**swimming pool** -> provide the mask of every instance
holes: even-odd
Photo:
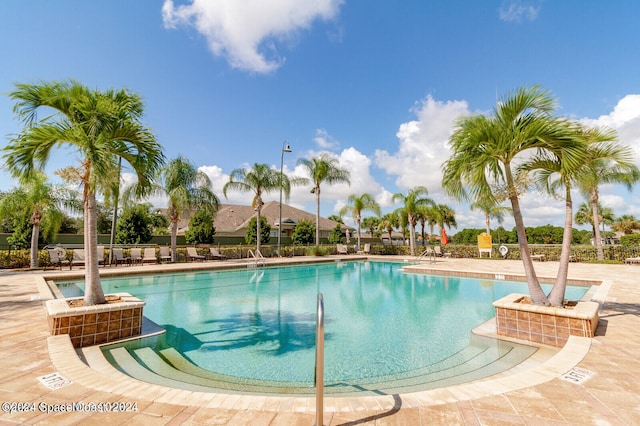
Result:
[[[470,336],[470,330],[494,316],[493,301],[513,292],[527,292],[525,283],[404,273],[400,263],[363,261],[327,263],[297,266],[103,278],[104,293],[128,292],[146,301],[144,316],[167,329],[164,337],[132,342],[126,346],[138,361],[150,363],[145,347],[153,349],[165,359],[179,357],[194,364],[202,374],[217,383],[220,388],[242,391],[259,389],[310,393],[313,385],[315,350],[315,313],[317,292],[323,292],[325,308],[325,384],[335,392],[354,392],[358,389],[382,392],[440,382],[451,376],[471,377],[492,374],[496,362],[517,355],[522,359],[530,356],[534,348]],[[83,281],[57,283],[64,295],[68,297],[82,293]],[[584,287],[568,287],[567,298],[579,299],[588,289]],[[465,365],[468,371],[460,376],[459,365]]]

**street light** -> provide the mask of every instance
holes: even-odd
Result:
[[[284,154],[285,152],[289,153],[292,152],[289,144],[284,140],[281,152],[281,161],[280,178],[279,176],[280,184],[280,192],[279,211],[278,234],[277,251],[278,257],[281,257],[281,251],[280,253],[281,244],[282,222],[282,186],[283,164]]]

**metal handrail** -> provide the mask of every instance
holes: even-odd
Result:
[[[432,248],[426,248],[420,255],[415,258],[415,261],[419,261],[423,259],[428,256],[429,258],[430,263],[435,263],[436,261],[435,250]]]
[[[259,262],[263,265],[265,264],[265,261],[264,257],[260,251],[258,250],[257,249],[255,253],[250,249],[249,248],[247,255],[248,258],[250,254],[254,259],[255,263],[255,267],[257,267]]]
[[[324,303],[322,293],[318,293],[317,300],[317,314],[316,337],[316,356],[315,375],[316,397],[316,426],[323,426],[323,408],[324,374]]]

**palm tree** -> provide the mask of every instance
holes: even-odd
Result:
[[[63,209],[80,210],[79,204],[75,192],[61,186],[55,187],[47,183],[47,177],[42,171],[34,174],[32,179],[22,183],[19,188],[9,192],[0,201],[0,215],[4,217],[14,217],[18,211],[26,211],[29,215],[32,227],[30,257],[30,269],[38,269],[38,243],[41,232],[47,239],[55,236],[61,227],[64,216]]]
[[[437,204],[434,208],[437,213],[435,216],[442,235],[445,226],[450,229],[452,227],[457,227],[457,223],[455,217],[455,211],[448,206],[444,204]]]
[[[402,213],[406,216],[409,227],[410,237],[410,251],[412,256],[416,256],[415,249],[415,227],[418,221],[417,214],[419,210],[420,206],[434,206],[435,204],[433,200],[427,197],[428,191],[426,187],[422,186],[411,188],[407,195],[400,193],[393,194],[392,201],[399,201],[403,202]]]
[[[510,212],[509,208],[504,206],[500,206],[497,201],[479,199],[470,205],[471,210],[479,210],[484,214],[485,218],[486,234],[491,235],[490,219],[495,219],[499,224],[503,223],[505,215]]]
[[[154,193],[167,195],[168,199],[168,208],[167,215],[170,221],[171,251],[172,261],[175,261],[177,255],[176,251],[178,222],[186,210],[201,210],[213,215],[217,212],[220,203],[218,198],[211,188],[211,182],[207,174],[199,170],[182,155],[166,163],[165,167],[160,170],[160,183],[154,186]]]
[[[150,130],[139,123],[143,113],[143,104],[140,97],[123,89],[102,92],[90,89],[75,80],[60,82],[43,82],[39,84],[18,84],[9,97],[16,102],[13,113],[24,122],[24,129],[4,147],[6,167],[13,175],[25,181],[32,179],[37,170],[44,168],[54,147],[66,144],[77,150],[80,157],[80,166],[76,169],[83,195],[84,222],[85,280],[85,305],[92,305],[106,302],[98,273],[96,216],[96,194],[112,181],[119,158],[125,159],[137,175],[138,183],[137,190],[140,195],[149,190],[151,181],[164,161],[162,150]],[[40,120],[36,114],[42,109],[54,111],[53,115],[47,114]]]
[[[587,155],[578,180],[578,187],[590,204],[593,217],[593,224],[594,238],[598,260],[604,260],[599,224],[600,218],[598,206],[599,196],[599,185],[609,183],[621,183],[631,190],[633,184],[640,180],[640,172],[634,163],[633,151],[629,147],[616,144],[617,138],[615,131],[609,129],[590,128],[581,131],[581,135],[587,145]]]
[[[382,216],[381,220],[378,225],[378,230],[382,232],[383,230],[387,232],[389,236],[389,243],[392,244],[392,234],[393,230],[399,226],[399,222],[398,215],[394,213],[388,213]]]
[[[580,205],[574,216],[574,222],[579,225],[588,224],[592,226],[592,233],[595,239],[594,218],[591,204],[582,202]],[[604,207],[598,202],[597,208],[598,210],[598,220],[602,225],[602,233],[605,229],[605,224],[610,225],[615,221],[615,216],[612,209],[608,207]]]
[[[443,186],[446,192],[455,199],[475,201],[486,199],[491,201],[496,199],[491,186],[497,184],[506,186],[513,213],[524,268],[532,303],[547,306],[549,302],[540,285],[533,265],[527,240],[513,167],[526,151],[557,149],[560,145],[567,151],[562,160],[573,166],[579,162],[579,158],[573,155],[577,151],[576,146],[581,144],[575,140],[575,134],[563,121],[556,119],[552,116],[555,106],[555,101],[548,92],[537,86],[520,88],[498,103],[490,118],[480,114],[462,117],[457,120],[454,131],[449,141],[452,153],[451,157],[443,164]]]
[[[297,163],[303,166],[314,186],[311,191],[316,196],[316,247],[320,244],[319,228],[320,212],[320,195],[321,191],[320,186],[324,181],[329,184],[346,183],[350,185],[350,171],[339,167],[337,159],[324,152],[321,156],[310,159],[300,158]]]
[[[613,229],[619,232],[623,232],[625,234],[632,234],[636,230],[640,229],[640,222],[636,217],[632,215],[627,214],[616,218],[614,222],[611,226]]]
[[[572,185],[583,166],[581,162],[576,165],[569,161],[565,161],[563,156],[566,151],[561,150],[556,152],[541,150],[520,169],[525,172],[534,171],[538,186],[553,196],[564,197],[565,203],[565,221],[562,242],[562,246],[556,282],[548,296],[549,303],[553,306],[563,306],[564,298],[566,289],[572,237],[572,230],[573,208],[571,191]],[[564,191],[563,195],[557,195],[559,191]],[[586,144],[583,148],[586,154]]]
[[[365,211],[370,211],[379,216],[381,213],[379,204],[375,200],[370,194],[366,193],[359,196],[355,194],[351,194],[348,198],[348,205],[345,205],[340,211],[340,216],[350,212],[357,225],[358,232],[357,237],[357,246],[359,250],[361,246],[361,227],[362,213]]]
[[[266,164],[261,164],[255,163],[251,169],[238,168],[233,170],[230,175],[229,180],[223,187],[223,192],[226,198],[229,190],[254,193],[254,197],[252,201],[252,207],[256,210],[257,214],[256,228],[257,242],[256,250],[258,255],[260,253],[261,241],[261,209],[264,203],[262,197],[264,193],[274,192],[282,189],[287,200],[289,199],[291,182],[287,176],[277,171],[272,169]]]

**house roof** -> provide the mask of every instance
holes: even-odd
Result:
[[[214,220],[214,225],[217,235],[234,234],[246,229],[250,220],[258,214],[253,207],[244,205],[230,204],[220,204],[219,208]],[[316,218],[315,215],[288,205],[282,203],[282,219],[283,229],[288,228],[293,228],[299,221],[304,219],[315,223]],[[277,227],[280,218],[279,203],[276,201],[269,201],[262,206],[261,215],[266,218],[267,222],[273,228]],[[188,227],[189,221],[194,212],[185,212],[178,223],[178,234],[183,234]],[[339,222],[320,217],[319,224],[320,231],[329,231],[334,229]],[[341,223],[342,229],[348,229],[353,232],[355,229]],[[166,214],[166,209],[161,209],[162,214]]]

